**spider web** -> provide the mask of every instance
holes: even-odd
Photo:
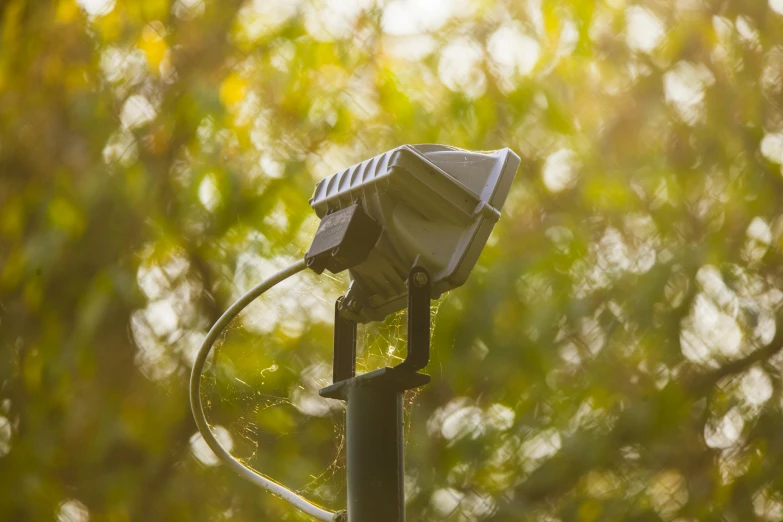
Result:
[[[223,437],[222,443],[246,466],[319,503],[333,507],[344,503],[345,436],[344,425],[345,407],[343,402],[320,398],[317,390],[331,383],[332,338],[334,301],[348,289],[347,274],[318,276],[307,270],[276,286],[249,306],[231,323],[215,346],[210,364],[203,375],[202,394],[207,419]],[[357,354],[357,373],[398,364],[404,359],[406,349],[407,311],[399,311],[382,322],[359,327]],[[281,258],[268,260],[249,254],[239,260],[235,277],[236,297],[269,274],[288,264],[291,260]],[[416,396],[416,392],[405,394],[406,426]]]

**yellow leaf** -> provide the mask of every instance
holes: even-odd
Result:
[[[543,17],[544,27],[549,41],[553,43],[556,42],[560,35],[561,27],[561,18],[554,5],[548,4],[543,10]]]
[[[60,0],[57,6],[56,15],[56,21],[63,23],[69,23],[77,19],[80,13],[80,9],[74,0]]]
[[[248,83],[237,74],[232,74],[223,81],[220,87],[220,98],[222,102],[226,107],[230,107],[236,104],[243,99]]]
[[[163,37],[165,29],[162,24],[148,24],[143,31],[142,36],[136,45],[145,53],[150,71],[154,73],[158,73],[160,64],[163,59],[168,48]]]
[[[125,13],[121,13],[120,10],[115,8],[110,12],[100,17],[93,20],[93,27],[98,30],[103,40],[110,41],[116,40],[121,34],[127,16]]]
[[[149,19],[161,19],[166,16],[170,9],[170,0],[144,0],[141,4],[144,18]]]

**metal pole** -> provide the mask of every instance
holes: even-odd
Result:
[[[360,375],[355,375],[356,343],[356,324],[342,315],[342,299],[335,306],[335,322],[334,383],[318,392],[323,397],[346,401],[347,495],[347,522],[405,522],[403,407],[403,395],[406,390],[417,388],[430,382],[430,376],[418,373],[429,362],[430,344],[430,310],[431,284],[428,272],[422,267],[412,267],[408,279],[408,352],[404,362],[393,368],[386,367]]]
[[[370,385],[355,387],[348,392],[346,425],[348,522],[405,522],[404,496],[403,392],[376,386]]]

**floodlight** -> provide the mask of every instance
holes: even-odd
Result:
[[[431,273],[433,298],[464,283],[475,264],[497,220],[520,161],[508,148],[489,153],[477,153],[440,145],[404,145],[331,175],[318,183],[310,203],[322,221],[313,246],[306,256],[308,266],[319,272],[325,269],[335,272],[349,267],[352,283],[345,300],[347,315],[360,322],[378,321],[405,306],[406,284],[409,271],[416,264]],[[363,248],[352,247],[347,253],[341,243],[331,242],[329,251],[322,247],[319,234],[335,239],[342,225],[357,222],[356,239],[348,235],[344,244],[362,243]]]
[[[310,203],[321,221],[310,247],[304,258],[263,281],[246,293],[219,318],[207,335],[196,358],[190,380],[191,405],[199,432],[220,460],[240,474],[319,520],[358,522],[404,522],[402,392],[427,384],[431,377],[417,372],[428,364],[430,347],[430,300],[464,283],[477,261],[506,200],[520,160],[509,148],[491,152],[471,152],[443,145],[404,145],[331,175],[318,183]],[[247,468],[220,445],[207,423],[200,396],[200,379],[207,356],[223,330],[248,304],[281,281],[308,267],[317,273],[350,271],[351,284],[347,293],[335,302],[333,384],[319,391],[323,397],[346,401],[347,494],[348,512],[327,512],[277,483]],[[357,324],[380,320],[408,305],[408,342],[406,359],[397,366],[355,375]]]

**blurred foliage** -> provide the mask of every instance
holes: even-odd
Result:
[[[137,520],[307,520],[286,505],[218,467],[195,433],[185,392],[189,366],[205,330],[240,292],[304,251],[317,223],[307,201],[316,179],[403,143],[443,143],[478,151],[511,146],[523,162],[498,227],[467,284],[440,301],[434,334],[433,383],[408,401],[408,518],[415,521],[712,521],[783,520],[783,419],[781,411],[783,264],[783,0],[432,1],[398,0],[2,0],[0,9],[0,520],[118,521]],[[329,374],[331,331],[329,309],[342,283],[307,276],[263,299],[230,330],[216,356],[204,393],[220,435],[245,462],[335,509],[344,505],[341,409],[314,396]],[[404,317],[395,317],[367,334],[363,364],[369,369],[400,355]]]

